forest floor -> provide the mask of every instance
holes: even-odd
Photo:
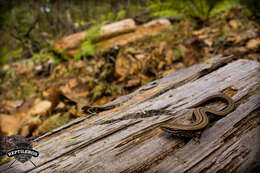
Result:
[[[202,24],[190,19],[185,20],[173,21],[171,29],[165,31],[158,36],[151,36],[144,39],[130,43],[126,46],[87,58],[80,60],[69,60],[65,62],[57,63],[51,59],[38,59],[34,58],[21,60],[3,65],[0,74],[1,78],[0,93],[0,130],[2,135],[21,134],[19,135],[28,136],[40,134],[67,123],[77,117],[87,115],[80,112],[80,108],[85,105],[101,105],[106,103],[131,92],[143,85],[149,82],[203,61],[218,54],[227,55],[233,55],[235,60],[241,58],[260,61],[260,28],[253,16],[249,17],[238,8],[227,12],[215,20],[207,23]],[[69,102],[77,102],[77,107],[74,105],[70,106]]]

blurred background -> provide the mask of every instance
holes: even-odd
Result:
[[[1,36],[0,45],[0,131],[2,135],[18,134],[28,136],[40,134],[67,123],[76,118],[88,114],[80,112],[83,105],[102,105],[130,92],[149,82],[206,60],[219,54],[226,55],[234,55],[236,59],[241,58],[260,61],[260,33],[259,29],[260,13],[260,0],[254,0],[115,0],[101,0],[97,1],[89,0],[74,1],[70,0],[0,0],[0,32]]]

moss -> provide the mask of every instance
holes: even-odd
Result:
[[[101,98],[101,96],[105,93],[106,87],[104,83],[99,83],[98,85],[93,88],[93,91],[92,89],[90,96],[91,94],[91,99],[92,101],[96,101],[97,99]]]
[[[68,123],[71,119],[70,118],[70,113],[67,112],[62,115],[58,114],[54,116],[52,116],[44,122],[41,128],[40,133],[44,133],[52,130],[63,125]]]
[[[66,61],[71,59],[71,56],[65,51],[63,51],[59,49],[53,48],[55,47],[51,47],[49,48],[53,55],[52,57],[53,59],[56,63],[60,63],[62,61]]]
[[[175,50],[174,48],[174,54],[176,55],[177,59],[181,58],[183,55],[183,54],[181,50],[181,49],[176,48]]]
[[[109,63],[106,63],[103,68],[103,71],[100,73],[99,78],[102,80],[106,80],[113,76],[114,68],[113,69],[113,64]]]
[[[10,158],[6,156],[5,156],[1,159],[0,160],[0,165],[4,164],[8,162],[9,162],[15,158]]]
[[[111,86],[107,89],[106,93],[112,95],[112,96],[117,95],[121,95],[123,93],[123,89],[122,86],[119,86],[115,84],[114,84],[110,85]]]

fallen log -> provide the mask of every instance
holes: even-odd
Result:
[[[100,32],[97,37],[93,41],[93,43],[96,43],[96,49],[99,53],[99,51],[104,52],[116,46],[124,46],[130,43],[138,40],[143,39],[149,36],[155,36],[159,34],[164,30],[171,28],[171,24],[169,20],[163,18],[161,19],[157,19],[149,22],[143,25],[136,26],[133,19],[127,19],[117,22],[102,26]],[[54,43],[54,48],[67,52],[69,55],[74,56],[78,50],[79,46],[84,40],[86,36],[88,31],[82,31],[62,38]]]
[[[126,33],[132,32],[137,28],[133,19],[126,19],[121,21],[109,24],[102,26],[100,32],[97,37],[94,41],[95,42],[101,41],[112,37],[120,35]],[[62,50],[69,50],[77,48],[84,40],[87,34],[87,31],[83,31],[81,32],[75,33],[68,36],[66,36],[55,42],[54,47],[54,48]]]
[[[39,152],[40,156],[31,160],[38,166],[35,168],[30,162],[22,163],[16,162],[9,168],[10,162],[0,166],[0,172],[56,172],[60,171],[69,172],[117,173],[128,172],[178,173],[187,172],[254,172],[260,165],[259,142],[260,118],[259,105],[260,95],[259,91],[260,67],[259,62],[241,59],[233,61],[231,56],[227,57],[217,56],[203,63],[194,65],[188,68],[152,82],[142,87],[130,94],[119,98],[103,106],[113,108],[91,116],[81,117],[66,125],[52,131],[37,139],[33,148]],[[235,103],[235,110],[221,119],[210,122],[207,128],[202,130],[202,134],[199,143],[191,139],[184,139],[170,136],[158,128],[161,123],[177,121],[186,123],[190,117],[188,108],[204,98],[218,92],[222,92],[232,97]],[[208,106],[220,109],[225,106],[218,101],[212,101]]]

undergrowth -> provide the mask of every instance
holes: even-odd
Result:
[[[84,39],[84,40],[80,46],[80,47],[77,52],[74,58],[75,60],[79,60],[82,57],[94,56],[95,54],[95,45],[93,43],[94,40],[96,39],[100,32],[101,28],[104,24],[103,23],[96,26],[91,27],[91,28],[86,31],[86,35]]]
[[[152,14],[155,16],[162,16],[167,17],[172,16],[182,18],[187,17],[195,19],[199,19],[203,21],[206,21],[220,13],[236,6],[239,5],[239,0],[167,0],[166,2],[162,2],[159,0],[159,1],[151,3],[150,3],[149,7],[153,12]]]

